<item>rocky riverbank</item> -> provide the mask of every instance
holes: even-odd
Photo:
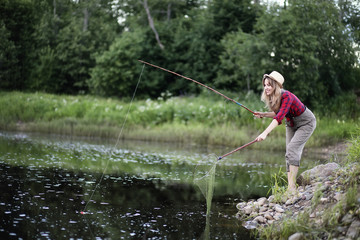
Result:
[[[292,194],[272,195],[268,198],[264,197],[240,203],[236,206],[238,210],[237,217],[243,222],[243,226],[249,229],[255,229],[268,235],[270,234],[265,232],[272,228],[271,239],[274,238],[274,232],[278,231],[280,235],[275,237],[283,239],[288,238],[292,240],[303,239],[360,239],[360,200],[359,189],[356,183],[359,179],[347,179],[352,176],[351,173],[352,169],[341,168],[337,163],[329,163],[327,164],[318,166],[301,174],[298,179],[299,188],[297,194]],[[348,184],[355,181],[350,191]],[[283,231],[285,227],[290,228]],[[355,167],[359,168],[358,163]]]

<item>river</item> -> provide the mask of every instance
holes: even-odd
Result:
[[[271,182],[271,174],[278,173],[280,168],[284,169],[284,152],[262,151],[246,148],[223,159],[217,166],[216,171],[214,193],[210,215],[206,216],[206,201],[199,188],[194,182],[194,178],[205,169],[210,169],[211,165],[216,159],[216,155],[222,155],[233,149],[222,147],[211,147],[135,141],[121,141],[116,144],[114,140],[89,139],[15,132],[0,132],[0,215],[0,239],[249,239],[254,238],[236,217],[236,204],[241,201],[268,195]],[[303,157],[300,172],[318,164],[319,157],[307,151]]]

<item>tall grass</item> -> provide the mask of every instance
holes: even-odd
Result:
[[[349,142],[350,142],[351,145],[348,149],[348,156],[347,158],[350,164],[351,163],[359,162],[360,156],[360,128],[358,128],[352,135],[352,136]]]
[[[124,121],[124,117],[129,109],[131,103],[109,98],[107,99],[88,96],[68,96],[39,93],[34,94],[15,92],[1,92],[0,102],[1,110],[1,122],[6,123],[12,121],[21,121],[25,122],[38,121],[47,121],[70,118],[91,122],[96,124],[101,123],[116,125]],[[129,116],[127,123],[131,126],[135,125],[150,126],[173,122],[187,124],[196,122],[211,126],[226,122],[233,122],[240,126],[251,122],[251,114],[231,102],[217,101],[203,97],[191,98],[193,97],[178,97],[165,100],[143,100],[135,101],[130,109]]]
[[[161,97],[156,100],[135,100],[130,106],[130,101],[90,96],[77,96],[57,95],[40,93],[0,92],[0,130],[16,130],[45,132],[78,135],[93,137],[117,137],[128,113],[128,116],[122,137],[127,138],[148,140],[188,142],[203,144],[219,144],[233,146],[237,146],[252,140],[266,128],[272,119],[254,119],[251,113],[231,102],[224,100],[217,95],[206,92],[198,97]],[[341,119],[322,117],[318,117],[318,126],[314,135],[309,141],[308,146],[320,146],[340,141],[349,136],[358,125],[355,119]],[[253,110],[265,111],[264,104],[260,101],[258,96],[252,93],[236,95],[228,93],[231,97]],[[284,149],[284,123],[272,132],[267,141],[256,147],[271,148]]]
[[[287,189],[288,183],[287,177],[287,173],[285,172],[280,168],[278,172],[279,173],[273,173],[271,176],[271,187],[269,190],[268,195],[270,195],[270,191],[274,198],[274,202],[280,203],[284,197],[285,194]]]

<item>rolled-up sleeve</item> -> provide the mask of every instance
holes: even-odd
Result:
[[[294,100],[293,96],[287,91],[282,94],[281,105],[279,110],[276,115],[273,119],[276,119],[279,125],[282,124],[282,121],[286,115],[290,110],[291,105]]]

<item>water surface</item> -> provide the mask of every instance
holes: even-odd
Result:
[[[206,216],[206,202],[198,187],[193,182],[195,176],[210,168],[216,157],[213,153],[223,154],[233,149],[199,147],[194,145],[182,146],[172,144],[131,141],[120,142],[115,150],[115,141],[79,139],[19,133],[0,133],[0,235],[1,239],[185,239],[247,239],[251,238],[248,232],[235,217],[237,211],[235,206],[239,201],[264,196],[268,193],[271,174],[278,172],[283,166],[283,152],[264,152],[247,149],[232,155],[220,162],[216,169],[215,188],[210,218]],[[314,157],[304,156],[303,160],[305,169],[317,163]]]

